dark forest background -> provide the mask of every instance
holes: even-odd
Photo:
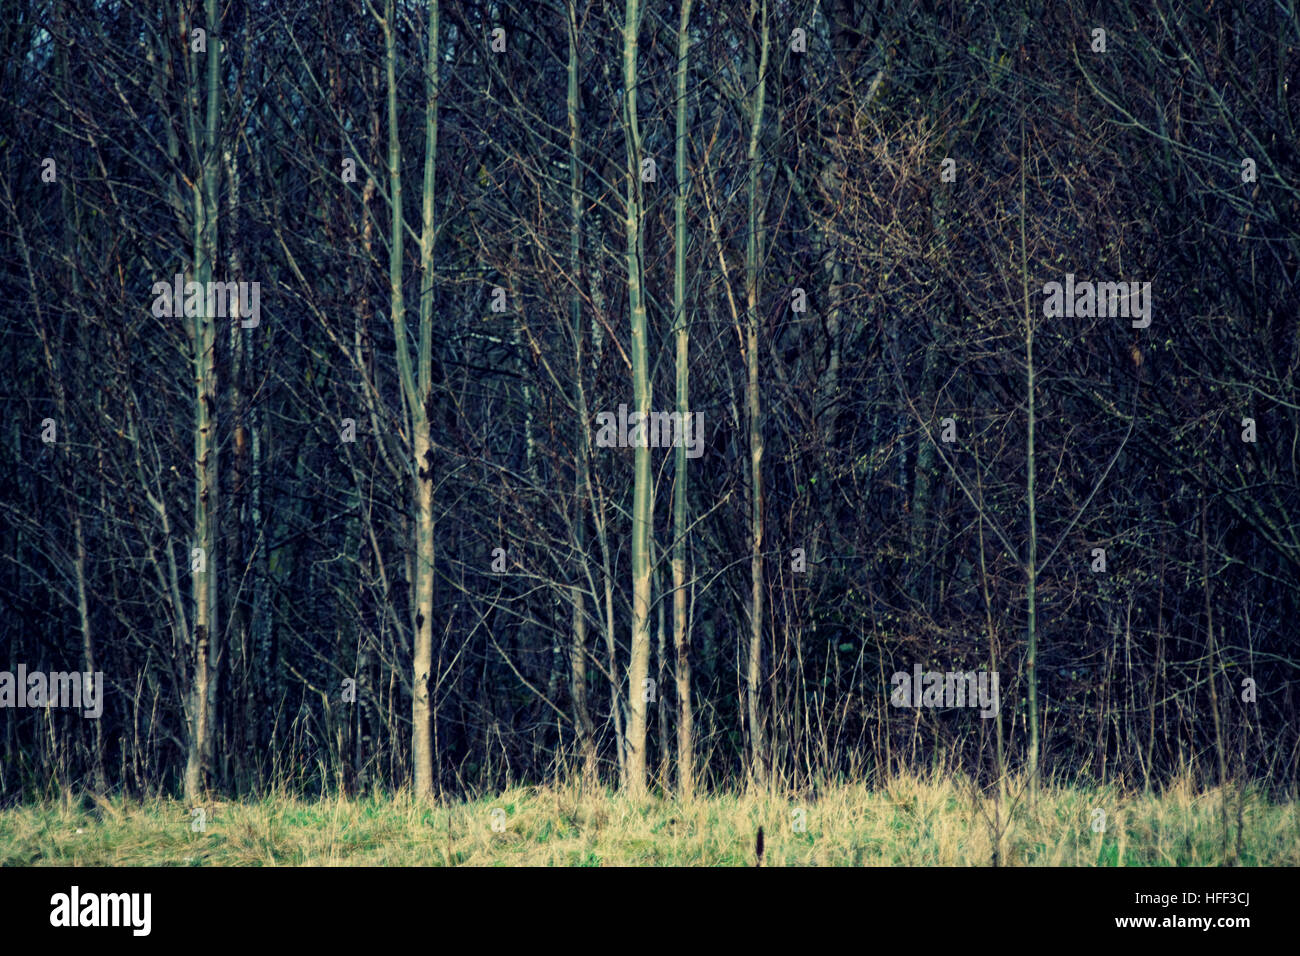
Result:
[[[381,785],[456,794],[568,778],[678,790],[757,782],[790,788],[932,766],[990,781],[1007,769],[1151,787],[1178,775],[1246,777],[1294,794],[1300,765],[1296,623],[1300,616],[1300,154],[1300,13],[1293,2],[1129,3],[818,0],[698,2],[684,12],[679,2],[85,2],[5,0],[0,23],[0,669],[103,671],[108,686],[101,720],[58,708],[0,712],[0,797],[30,800],[80,786],[139,794],[357,791]],[[643,404],[702,416],[704,454],[597,446],[595,414]],[[1002,680],[998,720],[964,709],[891,708],[891,674],[996,669]],[[1151,283],[1151,326],[1120,317],[1045,317],[1043,284],[1077,280]],[[153,284],[193,279],[260,283],[258,325],[214,315],[155,317]]]

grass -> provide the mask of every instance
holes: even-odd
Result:
[[[173,800],[135,802],[106,798],[0,810],[0,865],[161,866],[449,865],[600,866],[604,865],[753,866],[756,829],[765,828],[765,866],[949,866],[990,865],[995,837],[990,826],[991,800],[976,801],[967,784],[938,777],[900,777],[877,789],[855,784],[828,788],[814,798],[740,794],[711,795],[688,802],[651,798],[639,802],[607,793],[583,795],[568,789],[517,788],[486,799],[428,804],[401,794],[311,801],[282,796],[244,803],[216,802],[205,808],[202,831],[188,806]],[[1002,863],[1019,866],[1210,866],[1232,862],[1237,849],[1237,792],[1231,791],[1228,849],[1224,854],[1221,791],[1198,792],[1180,782],[1157,794],[1124,794],[1112,788],[1045,787],[1032,807],[1021,799],[1002,840]],[[1300,865],[1300,818],[1294,803],[1274,803],[1249,788],[1241,796],[1240,865]],[[1096,809],[1106,811],[1104,832],[1093,831]]]

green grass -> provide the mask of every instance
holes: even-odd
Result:
[[[0,811],[0,865],[124,866],[390,865],[527,865],[532,866],[753,865],[755,834],[760,824],[765,830],[765,865],[990,865],[995,838],[990,823],[992,800],[974,798],[968,785],[941,778],[906,777],[874,790],[857,784],[828,788],[815,797],[722,794],[687,802],[653,798],[638,802],[606,793],[583,795],[568,789],[519,788],[488,798],[443,804],[417,802],[405,795],[311,801],[284,797],[244,803],[214,802],[205,808],[205,830],[194,832],[190,808],[176,801],[70,800],[58,806],[29,806]],[[1196,792],[1181,783],[1158,794],[1124,794],[1112,788],[1046,787],[1032,806],[1021,798],[1002,840],[1001,861],[1007,865],[1124,866],[1220,865],[1232,861],[1237,849],[1237,791],[1230,791],[1228,855],[1223,851],[1222,792]],[[1240,865],[1300,865],[1300,820],[1294,803],[1274,804],[1249,788],[1241,796]],[[1104,833],[1091,829],[1095,809],[1107,812]],[[503,833],[492,830],[496,809],[505,811]]]

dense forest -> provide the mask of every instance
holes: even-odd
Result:
[[[681,795],[749,785],[788,791],[930,767],[992,785],[1009,773],[1148,788],[1187,773],[1206,784],[1242,778],[1294,795],[1300,770],[1300,288],[1300,11],[1292,0],[1082,2],[954,0],[519,1],[6,0],[0,14],[0,800],[24,802],[78,789],[139,795],[346,793],[406,787],[418,794],[470,794],[547,780]],[[930,693],[929,673],[997,676],[991,708]],[[77,672],[85,707],[31,688]]]

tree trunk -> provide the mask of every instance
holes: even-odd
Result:
[[[764,448],[761,421],[758,342],[759,338],[758,304],[762,235],[764,217],[761,207],[759,149],[763,118],[769,39],[766,1],[762,6],[760,52],[752,110],[748,156],[749,174],[749,225],[746,252],[746,302],[747,324],[746,344],[748,433],[750,453],[751,560],[751,605],[746,677],[746,694],[749,731],[751,781],[760,788],[767,784],[767,751],[760,693],[761,671],[761,644],[763,629],[763,502],[761,462]]]
[[[425,67],[426,90],[425,119],[426,132],[420,249],[420,321],[416,370],[411,367],[403,293],[403,243],[404,227],[401,185],[394,0],[388,0],[382,25],[385,39],[389,135],[388,152],[391,228],[389,283],[398,372],[412,440],[415,524],[411,576],[413,581],[412,740],[413,790],[420,797],[432,795],[434,782],[432,709],[430,690],[433,650],[433,456],[429,418],[431,382],[434,213],[437,130],[439,6],[437,0],[430,0],[428,7],[428,42]]]
[[[1036,664],[1037,649],[1036,606],[1037,544],[1035,428],[1036,418],[1033,343],[1034,324],[1029,298],[1025,225],[1025,184],[1024,121],[1021,117],[1021,206],[1022,284],[1023,288],[1027,371],[1026,381],[1027,401],[1027,442],[1026,461],[1027,473],[1028,553],[1026,569],[1027,604],[1027,650],[1025,666],[1028,685],[1029,759],[1030,791],[1036,793],[1039,782],[1040,743]]]
[[[687,493],[688,482],[686,441],[682,441],[675,450],[673,499],[674,519],[671,566],[673,587],[673,629],[677,710],[677,789],[682,799],[690,799],[694,792],[693,716],[691,694],[690,632],[688,626],[686,580],[686,542],[688,523]],[[676,409],[686,433],[689,410],[689,326],[686,315],[685,293],[686,269],[686,201],[689,190],[686,162],[686,109],[690,16],[693,0],[683,0],[678,35],[676,95],[674,231],[675,235],[674,286]],[[702,425],[697,422],[698,440],[703,441]]]
[[[589,492],[588,457],[590,424],[582,380],[585,340],[580,292],[582,183],[580,151],[579,100],[579,59],[576,11],[571,1],[567,6],[568,35],[567,112],[569,134],[570,196],[570,272],[574,285],[570,300],[570,318],[574,333],[575,408],[577,412],[575,464],[574,527],[575,554],[583,566],[574,573],[579,583],[572,589],[573,622],[570,655],[571,694],[578,745],[582,760],[582,786],[589,790],[598,781],[598,763],[593,725],[589,710],[586,668],[588,637],[584,589],[582,583],[586,576],[585,517]]]
[[[200,550],[201,570],[192,570],[192,589],[195,611],[192,643],[189,730],[184,787],[187,802],[201,797],[212,757],[214,702],[213,658],[219,655],[214,645],[218,640],[216,527],[218,480],[218,443],[214,434],[217,388],[215,316],[209,313],[210,298],[204,293],[201,315],[196,317],[193,332],[193,357],[196,386],[194,452],[195,470],[194,547]],[[219,19],[218,0],[206,0],[207,51],[206,118],[201,153],[202,173],[194,189],[195,227],[194,278],[205,292],[212,280],[216,254],[219,181],[218,139],[221,104]]]
[[[436,703],[429,698],[433,648],[434,551],[433,542],[433,459],[430,416],[432,389],[432,323],[434,280],[435,196],[438,124],[440,11],[438,0],[429,0],[425,68],[426,91],[425,114],[425,145],[420,252],[420,310],[417,411],[414,417],[414,446],[417,477],[417,554],[416,630],[413,663],[417,678],[413,706],[413,752],[416,756],[416,794],[431,795],[434,783],[433,739]]]
[[[634,451],[634,478],[632,524],[632,612],[628,694],[629,714],[627,734],[628,789],[633,796],[645,793],[647,708],[643,688],[649,670],[650,550],[652,512],[650,464],[648,442],[640,441]],[[640,171],[641,149],[636,98],[638,37],[641,13],[638,0],[627,0],[624,29],[624,56],[625,134],[627,142],[627,192],[625,225],[634,403],[643,423],[647,421],[651,403],[648,370],[646,311],[642,286],[641,260],[642,216]]]

